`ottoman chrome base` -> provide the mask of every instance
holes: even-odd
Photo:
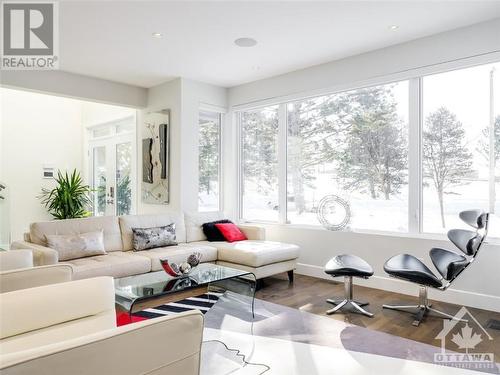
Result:
[[[365,310],[360,306],[365,306],[369,304],[366,302],[361,302],[353,300],[352,295],[353,297],[352,285],[353,287],[352,276],[344,276],[344,284],[345,296],[343,300],[338,300],[328,299],[327,302],[331,304],[336,305],[335,307],[331,309],[326,311],[326,314],[330,315],[336,313],[345,306],[349,304],[358,312],[369,317],[373,317],[374,314]]]

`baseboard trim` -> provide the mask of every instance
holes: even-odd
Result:
[[[429,298],[435,300],[464,306],[468,306],[498,312],[500,312],[500,297],[491,295],[470,292],[451,288],[442,292],[429,287]],[[418,292],[417,285],[393,278],[380,276],[373,276],[369,279],[364,279],[354,278],[354,284],[404,294],[417,296]],[[301,263],[297,263],[296,273],[309,276],[323,279],[332,280],[332,278],[324,273],[324,268],[319,266]],[[337,278],[340,282],[342,278]]]

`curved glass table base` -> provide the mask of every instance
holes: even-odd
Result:
[[[161,271],[115,279],[115,302],[118,308],[131,314],[137,311],[167,303],[174,302],[208,292],[222,292],[229,291],[249,297],[241,300],[251,301],[252,318],[254,315],[254,303],[256,287],[256,279],[253,273],[210,263],[202,263],[192,270],[189,275],[182,277],[173,277]]]

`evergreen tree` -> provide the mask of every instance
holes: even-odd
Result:
[[[202,191],[202,190],[206,191],[207,195],[211,193],[212,188],[211,183],[215,176],[218,176],[219,160],[219,125],[215,122],[208,122],[200,125],[199,152],[199,190]]]
[[[304,186],[314,187],[314,167],[325,165],[335,166],[345,188],[368,192],[373,198],[377,198],[381,192],[386,199],[400,191],[400,187],[406,183],[407,157],[406,134],[397,113],[397,106],[390,87],[375,87],[288,104],[288,163],[289,191],[293,192],[296,210],[300,214],[304,209]]]
[[[445,107],[441,107],[427,117],[423,134],[423,155],[424,177],[431,179],[434,186],[437,192],[440,208],[441,220],[443,228],[445,227],[444,208],[444,195],[447,187],[463,183],[461,180],[472,172],[472,155],[465,144],[465,133],[462,123],[457,119],[456,115],[451,112]]]
[[[357,90],[349,95],[350,106],[352,115],[347,134],[346,146],[340,156],[339,161],[339,174],[343,179],[344,188],[369,193],[372,199],[377,199],[380,193],[388,200],[391,195],[399,193],[402,185],[406,184],[407,166],[407,143],[404,127],[397,114],[397,105],[389,87],[383,86]]]
[[[349,106],[344,96],[337,95],[335,96],[327,96],[304,101],[289,103],[288,108],[288,151],[287,155],[288,163],[289,190],[294,200],[296,210],[300,215],[305,209],[304,186],[314,187],[314,167],[337,160],[339,150],[343,142],[343,135],[348,124],[349,112]]]
[[[242,164],[244,176],[255,183],[257,191],[261,193],[266,194],[276,190],[277,183],[277,145],[278,121],[277,110],[271,110],[267,111],[242,112]]]

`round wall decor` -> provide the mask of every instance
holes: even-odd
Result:
[[[336,195],[328,195],[320,200],[317,210],[317,217],[319,222],[327,229],[336,231],[344,229],[349,224],[351,217],[351,211],[349,202]]]

